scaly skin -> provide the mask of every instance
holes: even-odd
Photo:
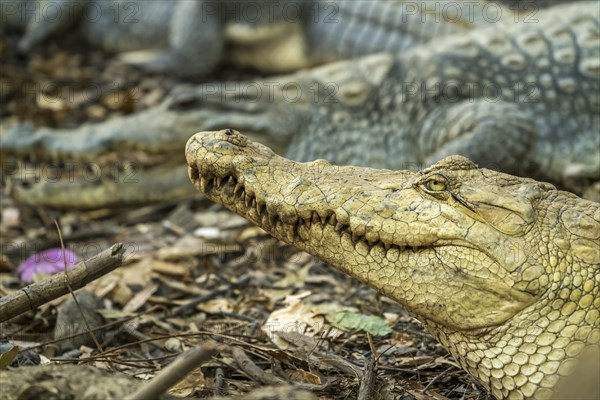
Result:
[[[0,124],[0,153],[5,159],[4,177],[19,176],[27,167],[23,161],[8,161],[12,158],[35,161],[34,166],[45,162],[55,171],[60,164],[73,165],[73,169],[57,175],[66,179],[60,181],[47,179],[26,189],[18,188],[15,192],[15,198],[21,204],[42,205],[59,209],[92,209],[166,201],[194,195],[194,191],[187,185],[187,170],[180,152],[190,134],[206,124],[206,119],[215,117],[210,112],[204,113],[197,110],[198,105],[195,93],[182,85],[171,93],[166,101],[157,106],[126,117],[110,119],[102,123],[87,123],[75,130],[43,128],[36,129],[32,124],[24,123],[6,130]],[[147,156],[168,159],[168,164],[154,166],[131,160],[133,153],[143,153]],[[110,164],[116,164],[120,168],[130,161],[135,165],[131,172],[119,172]],[[97,172],[87,173],[81,172],[79,166],[92,166]],[[268,140],[258,134],[252,137],[256,140]],[[279,143],[279,150],[285,149],[285,143]],[[101,162],[105,158],[114,161],[110,163]]]
[[[248,29],[237,32],[235,24],[223,33],[234,49],[227,57],[236,63],[264,70],[286,70],[303,67],[326,61],[358,56],[379,51],[400,51],[448,34],[466,32],[478,25],[488,24],[475,17],[482,15],[480,7],[473,8],[472,2],[460,12],[462,17],[449,22],[435,15],[435,8],[428,7],[425,14],[421,2],[407,1],[324,1],[311,8],[308,2],[304,5],[315,13],[304,28],[305,39],[294,42],[301,50],[285,44],[283,51],[271,32],[253,31],[253,39],[248,41]],[[24,123],[9,127],[0,125],[0,154],[4,157],[56,162],[96,162],[101,157],[115,153],[119,159],[127,159],[132,152],[141,151],[152,154],[170,154],[182,148],[192,132],[218,124],[223,104],[218,92],[213,97],[214,83],[194,88],[179,86],[160,105],[133,115],[115,118],[101,123],[87,123],[76,129],[35,128],[32,124]],[[175,179],[169,179],[157,169],[139,175],[144,187],[160,187],[165,189],[151,196],[134,185],[110,181],[48,183],[17,192],[18,200],[27,204],[66,208],[92,208],[170,199],[181,193],[180,180],[187,179],[185,171],[180,168],[174,170]],[[177,20],[194,18],[193,11],[175,17],[176,2],[160,2],[145,9],[145,4],[117,2],[103,5],[120,9],[126,6],[140,11],[143,16],[138,24],[116,24],[114,29],[99,29],[113,22],[102,19],[81,27],[83,38],[113,51],[122,51],[147,45],[162,47],[169,26],[179,30],[183,29]],[[291,138],[285,135],[265,136],[261,120],[240,115],[240,125],[254,124],[256,133],[253,137],[284,150]],[[30,46],[43,40],[52,33],[48,28],[58,29],[57,25],[47,26],[42,19],[33,23],[24,39]],[[269,104],[262,99],[257,103],[245,100],[238,104],[245,114],[267,109]],[[276,78],[285,81],[303,81],[305,73]],[[209,63],[215,61],[204,52],[193,51],[203,56],[198,62]],[[105,43],[99,43],[95,33],[99,30],[106,30]],[[198,30],[206,37],[207,32],[217,34],[211,25]],[[172,15],[172,23],[164,18],[154,22],[153,15]],[[93,2],[78,1],[74,4],[80,7],[93,7]],[[189,47],[197,45],[193,36],[180,46]],[[284,31],[275,30],[277,38],[290,36]],[[197,68],[196,62],[187,61],[185,65],[190,68]],[[280,91],[275,94],[276,101],[285,101]],[[152,35],[163,32],[159,41]],[[8,19],[19,15],[9,12]],[[25,20],[12,21],[17,26]],[[209,23],[218,17],[211,14]],[[22,5],[28,1],[15,1]],[[439,11],[444,2],[437,5]],[[112,14],[104,11],[104,17]],[[452,1],[453,6],[460,4]]]
[[[211,111],[223,104],[221,93],[215,93],[215,84],[211,83],[193,88],[182,85],[169,94],[163,103],[144,112],[99,123],[84,124],[79,129],[66,129],[36,128],[26,123],[4,128],[2,154],[12,153],[21,156],[35,155],[37,159],[54,159],[70,158],[92,160],[102,153],[135,151],[140,149],[165,153],[182,147],[190,134],[189,125],[195,123],[195,129],[202,127],[202,122],[208,117],[219,118],[217,113]],[[374,2],[352,0],[321,4],[317,10],[335,12],[333,21],[321,15],[310,28],[311,52],[323,55],[298,67],[327,60],[337,60],[385,51],[400,51],[454,33],[465,33],[474,28],[476,24],[460,19],[449,23],[434,12],[425,13],[419,6],[419,2],[395,1]],[[124,35],[108,41],[118,47],[109,49],[116,51],[128,49],[128,41],[137,41]],[[157,2],[167,9],[152,9],[146,12],[170,15],[177,2]],[[306,74],[301,73],[277,77],[271,80],[287,82],[304,81]],[[153,17],[142,21],[149,32],[163,29],[153,25]],[[471,14],[480,15],[482,11],[468,13],[466,7],[461,12],[465,18],[470,18]],[[8,18],[18,16],[18,6],[5,8],[16,11],[8,14]],[[267,107],[261,102],[255,106],[241,110],[251,113],[256,111],[256,106]],[[253,45],[248,48],[253,54],[261,51]],[[73,3],[81,7],[89,3],[83,0]],[[266,59],[272,66],[274,54],[270,54]],[[16,4],[35,2],[34,0],[19,0]],[[274,100],[282,102],[286,99],[276,95]],[[153,38],[149,38],[152,43],[159,45]],[[136,1],[129,5],[135,9]],[[237,103],[245,99],[232,99]],[[109,30],[108,35],[118,35]],[[271,137],[271,143],[279,138]],[[175,124],[174,119],[184,122]],[[103,25],[98,21],[93,21],[97,25]],[[376,38],[385,37],[385,41]],[[254,102],[254,98],[246,102]]]
[[[219,129],[228,126],[254,133],[262,130],[263,136],[271,138],[291,137],[286,156],[300,162],[323,158],[339,164],[398,169],[419,169],[452,154],[463,155],[487,167],[517,175],[535,177],[581,193],[600,180],[600,67],[600,17],[596,3],[581,2],[551,8],[537,14],[538,22],[498,26],[438,40],[397,55],[378,54],[350,62],[338,62],[297,74],[290,81],[278,80],[280,88],[289,82],[304,96],[294,101],[279,101],[246,111],[235,102],[225,103],[232,111],[208,119],[202,128]],[[586,196],[599,198],[592,190]]]
[[[31,189],[15,188],[14,197],[18,203],[23,204],[36,205],[42,203],[46,206],[58,209],[70,209],[74,201],[77,209],[96,209],[121,206],[154,203],[190,197],[198,194],[187,184],[186,168],[180,164],[163,164],[158,166],[142,168],[135,166],[131,169],[125,170],[118,170],[108,167],[91,172],[86,172],[86,178],[74,180],[65,179],[57,181],[46,180],[36,185]]]
[[[93,47],[120,54],[122,60],[151,70],[196,77],[211,73],[219,62],[224,60],[259,69],[265,72],[284,72],[308,66],[311,56],[301,50],[305,42],[303,27],[310,15],[313,0],[300,1],[280,0],[276,2],[265,0],[249,2],[242,0],[152,1],[130,0],[4,0],[0,28],[8,27],[25,31],[18,44],[18,49],[21,53],[26,54],[52,37],[67,34],[74,34]],[[287,51],[284,58],[268,53],[280,51],[287,45],[295,46],[294,51]],[[293,6],[298,15],[285,13],[285,9]],[[270,63],[264,62],[264,56],[270,57]]]
[[[133,57],[132,61],[153,70],[196,76],[211,72],[222,56],[224,44],[223,29],[223,21],[216,15],[204,19],[207,1],[140,1],[118,0],[114,1],[84,0],[10,0],[3,3],[3,17],[0,25],[25,28],[25,32],[18,45],[19,52],[25,54],[55,35],[68,33],[76,35],[92,46],[114,52],[149,51],[144,54],[137,53],[137,57]],[[202,30],[197,29],[200,20],[202,24]]]
[[[115,119],[101,124],[87,124],[79,129],[67,132],[42,129],[31,135],[23,125],[9,129],[2,137],[2,154],[35,152],[38,160],[56,154],[67,159],[113,151],[126,154],[133,149],[156,149],[165,153],[183,144],[190,132],[200,129],[210,130],[230,126],[242,129],[272,146],[288,147],[287,156],[300,161],[325,158],[337,163],[394,169],[428,165],[450,154],[462,154],[483,165],[520,175],[533,176],[579,191],[600,178],[600,117],[596,111],[600,107],[599,24],[596,4],[589,2],[556,7],[534,15],[540,22],[524,21],[520,24],[498,24],[493,28],[431,41],[431,34],[419,36],[419,32],[428,32],[426,20],[419,25],[417,19],[403,26],[402,35],[392,35],[386,43],[376,39],[392,31],[384,11],[388,11],[391,21],[402,21],[402,7],[394,8],[376,2],[341,3],[348,7],[353,29],[343,24],[321,24],[339,34],[324,37],[324,47],[332,37],[349,44],[352,51],[374,51],[391,44],[398,54],[379,54],[357,60],[341,62],[266,81],[278,83],[278,90],[290,82],[303,93],[299,101],[289,102],[296,94],[275,90],[274,101],[266,94],[269,84],[257,83],[233,85],[233,89],[259,87],[264,91],[262,97],[246,99],[244,89],[237,97],[227,93],[232,85],[208,85],[189,90],[183,102],[178,94],[169,97],[165,103],[140,115]],[[433,34],[443,36],[464,28],[463,23],[453,24],[438,19]],[[419,40],[430,41],[408,52],[403,48]],[[53,196],[48,186],[44,196],[31,196],[41,203]],[[55,196],[78,199],[62,189]],[[374,18],[363,21],[369,7],[373,9]],[[70,207],[79,207],[76,202],[60,203]],[[188,121],[198,122],[190,131]]]
[[[589,198],[598,198],[596,182],[600,181],[600,65],[600,18],[596,2],[577,2],[554,7],[537,13],[536,20],[520,24],[506,24],[440,39],[398,54],[378,54],[351,61],[334,63],[296,74],[292,80],[278,80],[279,87],[292,86],[291,101],[275,97],[275,101],[247,110],[234,101],[219,105],[222,113],[207,120],[202,129],[214,130],[227,126],[273,138],[289,137],[291,141],[285,156],[301,162],[323,158],[339,164],[398,169],[419,169],[452,154],[463,155],[488,168],[547,181],[578,193],[596,187],[596,192],[586,193]]]
[[[417,317],[449,350],[467,372],[476,378],[499,399],[549,398],[560,377],[572,371],[580,354],[597,349],[600,341],[600,205],[562,191],[549,184],[481,168],[462,156],[451,156],[420,172],[334,166],[323,160],[300,163],[280,157],[263,145],[252,142],[235,130],[197,133],[188,141],[185,152],[193,185],[210,199],[248,219],[281,240],[308,252],[392,298]]]
[[[353,63],[339,63],[313,69],[300,85],[307,97],[303,101],[277,103],[262,116],[254,116],[254,126],[266,126],[270,132],[266,136],[290,135],[292,139],[286,156],[300,162],[323,158],[339,164],[398,169],[428,165],[449,155],[460,154],[488,167],[522,176],[536,177],[571,189],[584,182],[600,180],[600,39],[600,17],[596,3],[580,3],[554,7],[537,14],[538,22],[485,29],[432,42],[396,56],[375,55]],[[239,125],[230,117],[235,129],[253,128],[253,124]],[[331,81],[336,83],[336,92],[330,91]],[[311,95],[320,93],[319,101],[313,101]]]
[[[486,8],[487,3],[464,0],[440,0],[434,5],[423,0],[383,0],[375,2],[368,0],[300,0],[257,1],[235,0],[162,1],[118,0],[109,2],[102,0],[4,0],[0,25],[25,30],[18,49],[25,54],[59,33],[73,33],[94,47],[118,53],[133,52],[122,56],[124,60],[153,69],[184,75],[201,75],[211,72],[219,61],[223,60],[267,72],[287,72],[334,60],[346,59],[379,51],[400,51],[433,38],[466,31],[474,27],[498,22],[495,18],[497,13],[504,19],[511,19],[512,11],[494,4],[491,11]],[[494,21],[485,18],[490,13]]]

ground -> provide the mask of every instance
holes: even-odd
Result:
[[[98,323],[111,324],[97,333],[100,348],[86,335],[78,341],[70,339],[72,333],[84,330],[78,308],[68,307],[69,294],[0,325],[0,349],[2,353],[16,343],[22,351],[12,362],[12,367],[46,363],[50,375],[54,365],[78,363],[124,373],[139,379],[150,379],[183,351],[209,338],[242,349],[266,374],[291,382],[319,385],[315,393],[321,398],[357,399],[360,383],[355,374],[372,354],[376,360],[376,386],[381,398],[414,399],[488,399],[486,393],[458,367],[447,351],[422,329],[421,325],[390,300],[301,252],[276,241],[261,230],[199,196],[179,201],[129,208],[103,209],[86,212],[29,207],[15,203],[10,195],[15,187],[35,179],[43,165],[32,159],[33,166],[17,177],[2,170],[1,204],[2,259],[0,265],[0,296],[6,296],[24,286],[15,268],[21,261],[47,248],[61,247],[54,221],[58,221],[66,247],[84,258],[121,241],[129,248],[124,265],[85,288],[101,300],[82,312]],[[15,54],[15,37],[8,35],[0,44],[2,67],[0,74],[2,123],[25,120],[52,127],[68,127],[130,113],[155,105],[180,81],[172,77],[143,72],[118,62],[112,55],[83,48],[74,43],[52,43],[22,58]],[[170,394],[203,396],[241,394],[266,383],[250,374],[236,358],[222,353],[190,376],[186,382],[170,390]],[[376,318],[392,331],[369,334],[365,326],[343,330],[337,316],[348,310]],[[20,372],[12,383],[13,394],[3,390],[0,398],[15,398],[14,391],[32,393],[32,376]],[[216,79],[246,77],[253,73],[226,69]],[[64,380],[54,379],[58,393],[73,390]],[[275,331],[286,331],[283,337]],[[62,337],[63,341],[47,343]]]

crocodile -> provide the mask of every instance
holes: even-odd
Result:
[[[506,25],[437,40],[397,55],[387,54],[374,55],[352,62],[335,63],[313,69],[303,78],[294,82],[304,97],[270,103],[256,111],[235,110],[236,102],[223,104],[232,109],[207,121],[208,131],[228,126],[250,132],[260,131],[266,137],[290,137],[287,156],[300,162],[323,158],[339,164],[398,169],[418,169],[453,154],[465,155],[480,165],[522,176],[530,176],[570,189],[600,180],[600,15],[597,3],[582,2],[556,6],[538,13],[539,23]]]
[[[553,393],[553,388],[576,368],[579,356],[599,349],[600,343],[600,204],[584,200],[571,193],[557,190],[553,185],[482,168],[464,156],[450,156],[421,171],[389,170],[350,166],[336,166],[324,160],[301,163],[278,156],[266,146],[252,141],[231,128],[219,131],[197,133],[188,140],[185,151],[190,179],[194,187],[211,200],[242,216],[279,239],[309,253],[370,286],[397,302],[416,317],[450,352],[465,370],[479,381],[498,399],[548,399]],[[598,381],[592,381],[590,389],[599,390]]]
[[[123,61],[138,65],[152,71],[173,73],[185,77],[205,76],[213,72],[220,61],[228,54],[226,48],[230,40],[236,41],[236,32],[243,31],[246,36],[243,41],[245,45],[254,48],[260,45],[277,49],[277,45],[271,43],[274,36],[285,36],[301,30],[311,1],[293,2],[286,0],[276,2],[261,0],[250,2],[227,0],[219,2],[208,0],[188,1],[184,0],[168,1],[119,0],[113,1],[93,0],[10,0],[2,3],[3,16],[0,24],[8,29],[25,30],[18,43],[17,50],[24,55],[53,37],[77,34],[77,38],[96,48],[118,53]],[[284,20],[283,9],[293,3],[306,10],[296,19]],[[278,72],[289,67],[290,61],[281,59],[282,64],[276,64],[277,58],[269,65],[261,63],[262,67]]]
[[[76,129],[37,128],[27,121],[8,128],[0,123],[1,154],[5,157],[16,156],[17,161],[6,165],[3,176],[14,176],[28,168],[22,160],[33,159],[37,162],[47,162],[54,166],[65,163],[70,165],[86,163],[96,165],[102,156],[115,153],[118,159],[130,159],[131,152],[143,152],[151,154],[172,154],[182,148],[190,133],[202,127],[207,119],[213,121],[219,114],[219,96],[213,96],[218,100],[210,102],[216,84],[212,83],[195,88],[185,84],[174,89],[160,105],[128,116],[114,118],[100,123],[87,123]],[[440,36],[468,31],[477,25],[487,24],[479,5],[472,2],[463,5],[452,20],[446,19],[445,5],[456,7],[460,2],[439,1],[432,9],[425,2],[393,1],[363,1],[322,2],[312,9],[311,25],[306,35],[313,47],[304,44],[303,49],[312,49],[311,63],[317,63],[316,54],[322,54],[321,61],[352,57],[384,50],[401,51]],[[62,208],[95,208],[125,203],[134,204],[156,199],[140,189],[154,186],[166,188],[171,185],[170,189],[159,192],[164,199],[192,194],[194,192],[181,193],[182,186],[177,183],[187,179],[183,161],[174,157],[171,163],[145,172],[145,165],[137,164],[134,182],[123,183],[113,179],[99,179],[84,184],[52,180],[44,182],[30,190],[16,190],[16,198],[23,202]],[[236,50],[230,53],[238,65],[252,65],[262,70],[264,66],[253,64],[253,57],[272,66],[277,48],[260,41],[254,44],[238,39],[246,32],[232,29],[233,43],[240,42]],[[283,149],[290,138],[284,137],[263,138],[258,131],[254,138],[262,139]],[[306,55],[299,57],[291,56],[287,48],[282,54],[287,61],[305,59]],[[292,82],[303,78],[301,74],[277,78]],[[178,177],[174,180],[167,178],[169,171]],[[5,18],[15,17],[16,12],[7,12]],[[207,104],[216,105],[216,113]],[[297,67],[309,61],[299,61]],[[120,40],[126,42],[131,38],[125,37]],[[511,14],[503,13],[506,18]]]
[[[379,2],[347,0],[305,0],[251,1],[238,0],[160,1],[120,0],[108,2],[103,0],[12,0],[3,2],[1,25],[25,31],[16,48],[25,54],[55,35],[73,33],[93,47],[121,54],[121,60],[155,71],[171,72],[185,77],[206,76],[223,60],[267,72],[287,72],[325,62],[371,53],[375,50],[401,50],[438,36],[468,30],[475,26],[492,24],[498,21],[497,14],[505,19],[511,16],[510,10],[499,6],[490,11],[484,8],[485,3],[462,0],[458,1],[443,0],[432,6],[425,1],[388,0]],[[452,19],[452,23],[439,23],[440,18]]]
[[[337,163],[386,168],[418,168],[452,154],[462,154],[483,165],[520,175],[531,175],[581,193],[592,182],[600,180],[600,118],[598,114],[600,85],[599,16],[594,1],[551,7],[536,14],[537,23],[502,24],[434,40],[404,51],[371,55],[354,60],[337,62],[287,75],[253,82],[210,84],[186,87],[173,93],[160,105],[135,115],[114,119],[98,124],[87,124],[76,130],[35,129],[23,123],[2,133],[2,153],[24,157],[33,152],[37,158],[96,158],[98,154],[114,151],[124,154],[137,149],[166,153],[183,146],[190,132],[231,126],[252,133],[252,138],[287,151],[287,156],[302,161],[323,157]],[[65,186],[47,184],[20,192],[20,200],[41,205],[48,199],[68,207],[77,207],[77,196]],[[96,206],[110,205],[114,196],[97,197]],[[302,94],[299,100],[286,91],[290,88]],[[256,88],[263,89],[258,96],[247,94]],[[139,201],[132,189],[131,202]],[[172,173],[185,174],[183,167]]]

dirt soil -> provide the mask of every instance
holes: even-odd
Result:
[[[45,398],[110,398],[132,392],[176,359],[181,353],[210,339],[242,351],[251,362],[244,361],[238,352],[223,351],[169,390],[168,395],[206,398],[244,394],[255,388],[293,383],[310,390],[320,399],[357,399],[365,366],[372,357],[375,361],[374,399],[489,399],[486,393],[418,323],[396,304],[308,255],[281,243],[239,217],[200,197],[139,207],[66,212],[17,204],[10,197],[11,181],[2,176],[1,211],[2,259],[0,263],[0,296],[7,296],[25,285],[15,269],[23,260],[48,248],[61,247],[53,220],[59,223],[66,247],[85,259],[119,241],[128,247],[125,265],[80,290],[80,307],[75,306],[69,294],[0,325],[0,354],[18,344],[18,355],[13,359],[0,358],[0,367],[10,363],[9,370],[1,373],[2,387],[0,398],[33,398],[43,393]],[[16,38],[9,35],[0,44],[2,63],[0,73],[2,122],[29,120],[40,126],[68,127],[130,113],[155,105],[180,81],[172,77],[146,73],[118,62],[112,55],[71,44],[50,44],[23,58],[14,52]],[[386,328],[373,331],[360,322],[356,328],[344,328],[337,317],[344,311],[364,319],[373,318]],[[248,71],[223,71],[216,79],[247,77]],[[93,340],[82,314],[95,334]]]

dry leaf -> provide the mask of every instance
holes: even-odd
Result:
[[[159,260],[153,260],[151,263],[152,270],[155,272],[170,275],[178,276],[184,279],[188,277],[190,270],[186,266],[177,263],[167,262]]]
[[[396,358],[395,364],[397,367],[418,366],[422,366],[430,363],[434,361],[434,358],[430,356],[414,356],[412,357],[400,357]]]
[[[258,293],[268,299],[268,308],[272,308],[278,302],[288,296],[293,292],[293,289],[281,289],[261,288]]]
[[[197,368],[190,373],[182,380],[168,390],[169,394],[180,397],[189,397],[193,395],[197,390],[212,386],[211,385],[211,380],[205,378],[200,368]]]
[[[175,338],[170,338],[166,340],[164,344],[166,349],[167,349],[173,352],[181,351],[182,349],[182,343],[179,339]]]
[[[123,307],[123,311],[128,312],[134,312],[136,311],[147,302],[150,297],[155,293],[159,286],[155,284],[149,284],[133,296],[129,302]]]
[[[222,312],[233,312],[234,308],[232,300],[227,298],[218,298],[199,304],[196,309],[210,314],[214,314]]]
[[[128,287],[126,283],[119,279],[114,286],[113,290],[107,296],[114,302],[121,305],[127,304],[131,299],[134,295],[130,288]]]
[[[250,226],[250,227],[243,229],[241,233],[239,235],[237,239],[241,242],[245,242],[245,241],[259,237],[267,236],[269,235],[267,232],[260,228],[256,226]]]
[[[9,259],[3,254],[0,253],[0,271],[8,272],[12,272],[13,268],[13,266]]]
[[[113,274],[120,276],[121,280],[125,283],[131,285],[138,285],[145,286],[150,282],[151,278],[152,268],[151,260],[149,257],[145,257],[137,261],[135,261],[128,265],[123,266],[113,272]]]
[[[39,108],[54,111],[60,111],[65,110],[68,108],[65,101],[57,97],[44,94],[40,92],[36,97],[36,103]]]
[[[222,244],[212,243],[200,238],[189,235],[180,239],[171,246],[160,249],[156,254],[156,258],[163,260],[174,259],[183,257],[200,256],[233,252],[237,252],[241,251],[241,246],[234,244]]]
[[[263,326],[262,329],[280,349],[287,349],[293,347],[288,342],[294,343],[294,336],[299,334],[313,337],[324,330],[325,326],[325,321],[324,317],[315,313],[313,304],[304,304],[301,300],[312,293],[308,291],[291,296],[287,296],[284,302],[288,306],[272,312]],[[328,334],[338,335],[342,332],[334,328],[328,331]],[[275,336],[275,332],[280,333]]]
[[[294,370],[286,370],[285,373],[291,381],[318,385],[322,384],[321,378],[317,375],[310,372],[299,369]]]
[[[213,239],[211,240],[218,239],[220,236],[220,229],[216,227],[201,227],[196,229],[193,233],[195,237],[206,239]]]
[[[21,223],[19,218],[20,214],[19,209],[12,207],[6,207],[1,210],[1,214],[0,223],[3,227],[8,228],[19,226]]]
[[[109,319],[119,319],[126,318],[136,315],[133,313],[125,312],[120,310],[112,309],[100,309],[96,311],[103,316],[102,317],[108,320]]]
[[[287,287],[289,286],[299,288],[305,286],[305,282],[311,268],[315,264],[310,263],[305,265],[301,269],[296,269],[286,270],[284,277],[277,281],[273,282],[273,286],[278,287]]]

